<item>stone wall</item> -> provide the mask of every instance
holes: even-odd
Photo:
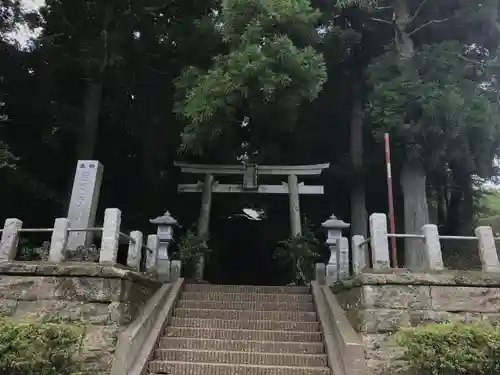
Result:
[[[34,319],[61,319],[68,322],[78,322],[84,326],[80,354],[86,370],[98,375],[110,372],[118,331],[135,319],[141,308],[150,296],[158,289],[161,284],[124,268],[103,266],[91,263],[63,263],[55,265],[32,262],[0,262],[0,313],[11,317]]]
[[[402,351],[394,341],[393,335],[398,329],[427,323],[457,320],[469,322],[478,320],[493,322],[500,321],[500,274],[492,273],[459,271],[455,272],[443,272],[428,274],[413,273],[402,271],[395,272],[362,274],[353,279],[338,282],[332,288],[354,328],[362,335],[369,374],[391,374],[405,372],[406,365],[402,358]]]

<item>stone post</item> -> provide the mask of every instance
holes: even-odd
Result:
[[[22,227],[22,221],[14,218],[10,218],[5,220],[4,228],[2,234],[0,244],[0,261],[11,261],[15,260],[17,254],[17,250],[19,241],[19,231]]]
[[[147,238],[147,247],[148,249],[146,253],[146,272],[152,276],[156,276],[157,272],[156,267],[157,269],[157,263],[159,244],[159,240],[158,235],[149,235]]]
[[[370,226],[370,232],[371,256],[374,269],[383,269],[390,268],[389,247],[388,243],[387,218],[385,214],[375,213],[370,216],[369,220]]]
[[[325,264],[321,263],[316,263],[315,268],[315,281],[320,285],[325,285],[326,283],[326,268]]]
[[[355,235],[352,239],[352,251],[353,273],[355,275],[361,274],[367,265],[367,255],[366,257],[367,252],[365,248],[366,244],[365,245],[361,245],[365,240],[364,236],[359,235]]]
[[[99,261],[102,264],[115,265],[117,261],[119,241],[119,235],[121,223],[121,210],[113,208],[109,208],[105,210],[104,222],[102,234],[101,247]]]
[[[349,277],[350,273],[349,264],[349,243],[347,237],[343,237],[337,240],[337,273],[340,281],[341,280]]]
[[[134,231],[130,233],[131,240],[132,239],[129,243],[128,253],[127,258],[127,266],[138,272],[140,269],[142,253],[143,240],[143,236],[142,232],[138,231]]]
[[[500,272],[500,264],[498,256],[493,232],[491,227],[487,226],[482,226],[475,229],[475,233],[478,239],[479,250],[479,254],[482,266],[482,270],[486,272]]]
[[[69,233],[68,231],[69,227],[69,220],[66,218],[59,218],[55,220],[54,229],[52,233],[49,254],[49,262],[60,263],[66,260],[67,245]]]
[[[181,261],[179,260],[172,260],[171,263],[170,275],[170,279],[167,281],[174,282],[180,278],[181,276]]]
[[[171,263],[168,256],[168,250],[169,246],[173,241],[173,230],[175,226],[178,226],[178,222],[172,217],[167,210],[164,215],[151,220],[149,222],[158,226],[157,233],[159,240],[159,246],[157,260],[157,265],[156,267],[158,279],[165,282],[169,281],[171,278],[170,274],[171,268]]]
[[[427,224],[422,227],[422,231],[424,236],[424,250],[423,263],[421,269],[426,270],[435,271],[444,269],[444,265],[443,261],[438,229],[436,225],[431,224]]]
[[[327,230],[327,238],[326,243],[329,248],[331,253],[329,261],[326,267],[326,281],[329,286],[339,280],[339,262],[340,256],[338,253],[339,249],[337,245],[338,245],[338,240],[342,238],[342,230],[347,228],[351,225],[339,219],[338,219],[333,213],[329,219],[322,223],[322,227]]]

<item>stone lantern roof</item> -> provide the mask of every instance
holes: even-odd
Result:
[[[339,219],[334,215],[336,214],[332,214],[330,218],[324,222],[322,223],[322,227],[329,229],[342,229],[349,228],[350,224],[343,221],[344,220]]]
[[[163,214],[165,215],[161,216],[149,220],[151,224],[160,225],[165,225],[176,226],[178,225],[178,221],[174,218],[173,217],[168,210]]]

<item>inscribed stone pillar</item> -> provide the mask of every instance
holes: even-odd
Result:
[[[52,233],[49,254],[49,262],[59,263],[63,262],[66,258],[66,250],[68,238],[69,220],[65,218],[59,218],[55,220],[54,229]]]
[[[209,231],[210,213],[211,209],[212,195],[213,175],[209,174],[206,174],[204,179],[202,195],[202,200],[199,219],[198,221],[197,234],[200,238],[207,240],[208,239]],[[196,278],[203,281],[204,273],[205,260],[203,256],[199,259],[196,269]]]
[[[430,224],[422,226],[422,230],[424,237],[424,254],[423,258],[424,262],[419,268],[425,270],[432,270],[430,271],[443,270],[444,268],[444,263],[443,263],[441,246],[439,236],[438,227],[435,225]]]
[[[348,239],[344,237],[337,240],[337,259],[338,275],[339,281],[349,277],[350,272],[349,267],[349,246]]]
[[[95,226],[95,218],[98,205],[100,191],[103,173],[103,166],[97,161],[93,161],[79,160],[77,164],[72,191],[67,217],[70,223],[70,228],[87,228]],[[68,240],[68,250],[72,251],[76,250],[79,246],[90,247],[92,244],[93,236],[93,232],[70,232]]]
[[[361,274],[367,265],[367,261],[365,245],[361,245],[365,240],[364,236],[359,235],[355,235],[352,239],[352,250],[353,272],[355,276]]]
[[[107,264],[114,265],[117,261],[119,241],[119,234],[121,223],[121,211],[118,209],[106,209],[105,214],[103,228],[99,262],[102,264]]]
[[[302,235],[301,224],[300,208],[299,199],[299,194],[298,179],[296,175],[288,175],[289,202],[290,228],[292,238],[298,236]]]
[[[486,272],[500,272],[500,264],[498,256],[493,232],[491,227],[487,226],[484,226],[476,228],[475,233],[478,239],[479,250],[479,254],[482,266],[482,270]]]
[[[0,261],[10,261],[15,260],[17,254],[17,250],[19,241],[19,231],[22,227],[22,221],[14,218],[6,219],[3,230],[0,243]]]
[[[370,216],[370,234],[371,252],[373,267],[375,269],[383,269],[390,268],[388,237],[387,224],[387,218],[385,214],[375,213]]]
[[[128,250],[127,259],[127,266],[131,268],[136,271],[140,271],[141,257],[142,254],[143,236],[142,232],[138,231],[134,231],[130,233],[131,241],[130,241]]]

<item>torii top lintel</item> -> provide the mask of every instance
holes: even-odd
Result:
[[[288,166],[277,166],[257,165],[257,173],[260,175],[285,175],[308,176],[317,176],[321,174],[323,170],[329,168],[330,163],[323,163],[325,164]],[[175,166],[180,167],[183,173],[198,174],[225,175],[243,175],[245,172],[245,168],[243,164],[239,165],[217,165],[193,164],[178,162],[174,162]]]

